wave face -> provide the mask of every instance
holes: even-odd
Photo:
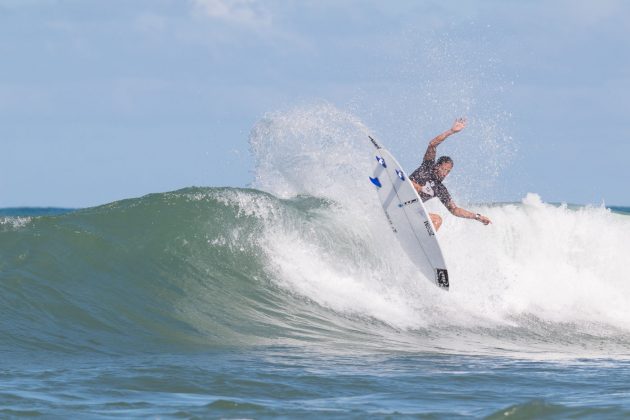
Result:
[[[107,354],[182,351],[229,346],[289,345],[319,346],[323,348],[492,354],[626,356],[630,338],[630,270],[623,257],[630,255],[630,215],[600,207],[577,207],[546,204],[536,194],[528,194],[520,203],[472,205],[467,207],[488,215],[494,221],[490,227],[449,216],[438,203],[428,203],[445,218],[440,238],[449,267],[451,290],[445,293],[422,278],[391,234],[367,176],[369,151],[363,126],[353,117],[325,107],[268,117],[252,131],[251,146],[257,162],[254,188],[191,188],[132,199],[58,215],[0,217],[0,335],[0,350],[13,352],[40,351],[69,353],[96,352]]]
[[[620,353],[630,342],[630,288],[628,269],[622,258],[630,252],[630,217],[599,207],[574,209],[542,203],[536,195],[528,195],[522,203],[475,207],[495,221],[491,228],[453,218],[447,219],[441,234],[452,277],[451,292],[443,292],[426,281],[408,261],[379,213],[355,213],[333,201],[304,196],[284,200],[258,190],[197,188],[127,200],[59,216],[40,217],[0,224],[1,257],[2,345],[5,350],[92,351],[111,353],[237,345],[297,344],[342,346],[359,344],[367,348],[493,352],[499,349],[516,352]]]

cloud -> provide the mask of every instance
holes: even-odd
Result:
[[[192,0],[197,11],[210,18],[237,24],[257,27],[262,26],[267,26],[271,24],[271,13],[266,9],[256,0]]]

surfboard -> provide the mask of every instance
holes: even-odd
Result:
[[[447,268],[436,230],[418,194],[399,163],[389,151],[378,144],[373,138],[369,137],[374,148],[372,152],[373,166],[372,174],[369,178],[376,190],[388,223],[402,248],[424,276],[443,290],[449,290],[449,280]]]

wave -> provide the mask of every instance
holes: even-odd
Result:
[[[339,347],[360,345],[366,349],[446,351],[561,353],[565,352],[622,353],[630,341],[628,270],[621,260],[629,251],[630,217],[599,207],[572,208],[543,203],[537,195],[529,195],[520,203],[477,206],[495,221],[491,228],[447,216],[441,238],[452,275],[452,291],[443,292],[421,277],[396,242],[380,214],[358,213],[331,200],[307,196],[282,199],[256,189],[190,188],[174,192],[156,194],[56,216],[38,216],[0,230],[0,275],[3,347],[10,352],[23,349],[69,352],[94,351],[107,353],[193,349],[235,345],[317,345]]]

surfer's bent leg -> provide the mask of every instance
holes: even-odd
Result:
[[[429,213],[429,215],[436,230],[436,231],[439,230],[442,223],[442,219],[439,215],[431,213]]]

